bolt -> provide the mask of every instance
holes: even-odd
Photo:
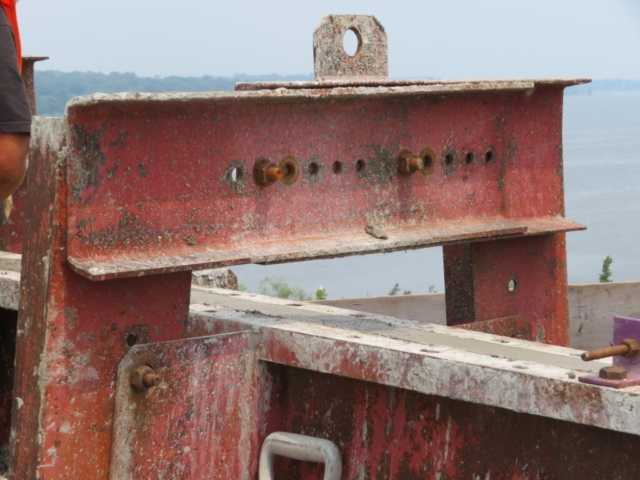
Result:
[[[283,177],[283,173],[281,169],[277,167],[269,167],[266,172],[266,176],[269,181],[274,182],[281,179]]]
[[[142,391],[159,385],[161,381],[161,377],[148,365],[141,365],[132,371],[130,377],[130,382],[133,388]]]
[[[599,370],[599,374],[600,378],[606,379],[617,380],[624,380],[627,376],[627,371],[622,367],[605,367]]]
[[[256,162],[253,171],[253,175],[255,180],[259,185],[266,186],[270,185],[281,179],[285,173],[275,164],[266,159],[261,159]]]
[[[424,163],[422,159],[416,156],[413,156],[408,159],[408,169],[413,173],[423,168],[424,167]]]
[[[636,340],[634,339],[628,338],[630,339],[625,339],[621,341],[621,345],[626,345],[629,349],[629,350],[624,356],[627,358],[633,358],[639,354],[640,350],[640,346]]]
[[[620,355],[630,359],[637,356],[640,351],[640,346],[635,339],[624,339],[620,345],[582,353],[581,357],[583,361],[590,361],[608,357]]]
[[[424,161],[419,157],[410,152],[406,151],[399,155],[397,163],[398,165],[398,170],[401,175],[411,175],[416,172],[424,168]]]

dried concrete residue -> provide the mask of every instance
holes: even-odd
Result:
[[[388,235],[386,232],[371,225],[367,225],[365,228],[365,232],[371,236],[378,239],[384,240],[388,239]]]

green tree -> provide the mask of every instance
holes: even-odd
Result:
[[[260,294],[274,297],[304,301],[311,301],[312,297],[299,287],[290,286],[286,283],[285,278],[280,276],[281,277],[266,277],[260,281],[259,292]]]
[[[389,292],[388,295],[390,296],[394,296],[398,295],[401,290],[398,282],[393,287]],[[402,293],[404,295],[408,295],[412,293],[412,291],[410,290],[403,290]]]
[[[612,274],[612,271],[610,270],[610,266],[613,261],[611,257],[607,256],[604,260],[603,262],[602,271],[599,276],[599,282],[602,283],[613,282],[610,278]]]
[[[322,286],[321,286],[316,290],[315,295],[315,300],[326,300],[327,298],[327,293],[324,287]]]

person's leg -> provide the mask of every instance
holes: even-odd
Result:
[[[7,198],[21,183],[25,173],[31,122],[31,111],[22,79],[19,71],[12,28],[2,7],[0,7],[0,200]]]

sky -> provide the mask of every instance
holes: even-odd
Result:
[[[24,54],[47,55],[52,59],[39,64],[38,68],[64,71],[133,72],[141,76],[231,76],[235,74],[308,74],[313,72],[312,33],[322,17],[329,13],[374,14],[385,27],[389,45],[389,68],[391,78],[496,78],[575,77],[640,79],[640,0],[355,0],[289,1],[143,0],[21,0],[18,5]]]

